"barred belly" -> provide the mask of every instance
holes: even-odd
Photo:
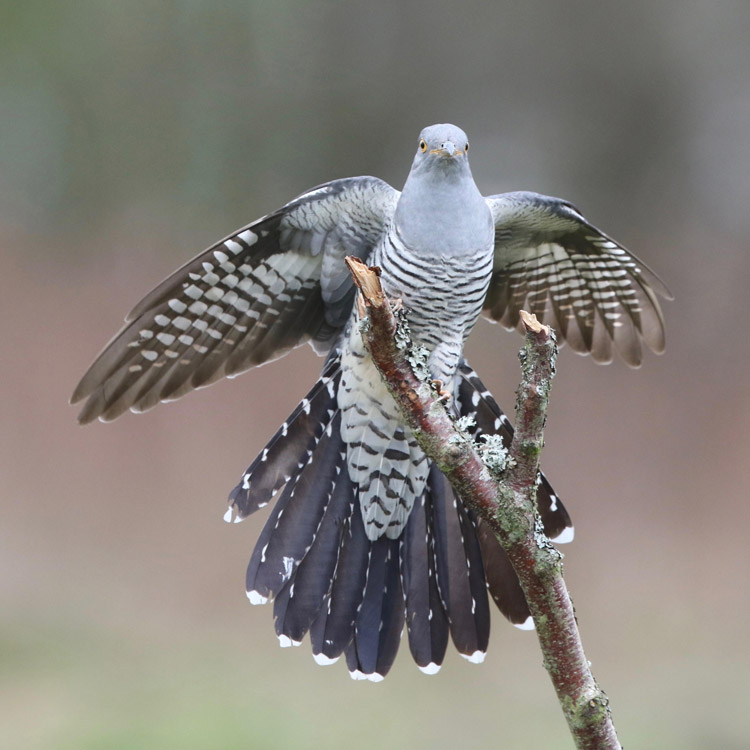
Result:
[[[430,463],[400,414],[380,375],[365,348],[356,324],[356,310],[346,333],[342,358],[342,376],[338,394],[338,404],[342,411],[342,435],[347,447],[347,464],[350,477],[358,488],[359,501],[368,538],[376,539],[383,535],[395,539],[401,534],[416,500],[423,494]],[[381,280],[385,293],[392,298],[401,298],[408,311],[412,339],[429,350],[429,367],[433,377],[442,381],[450,392],[454,392],[454,377],[466,339],[481,311],[492,270],[492,247],[484,248],[473,257],[438,255],[426,258],[409,252],[389,236],[373,255],[370,262],[381,267]]]

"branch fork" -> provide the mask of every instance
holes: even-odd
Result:
[[[577,748],[618,750],[620,746],[611,718],[608,699],[594,679],[584,652],[573,608],[562,574],[562,556],[543,533],[536,509],[536,488],[550,386],[555,371],[556,345],[554,331],[523,310],[520,315],[525,329],[525,344],[520,353],[522,380],[517,392],[515,432],[502,473],[485,465],[478,447],[458,428],[444,405],[444,396],[416,375],[408,354],[410,348],[396,342],[398,325],[391,304],[381,288],[379,270],[351,256],[345,259],[360,293],[358,301],[363,339],[389,390],[426,454],[435,461],[459,494],[492,529],[514,567],[532,613],[544,661]]]

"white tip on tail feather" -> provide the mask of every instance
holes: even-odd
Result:
[[[563,544],[572,542],[574,538],[575,534],[575,530],[573,526],[567,527],[556,537],[551,539],[551,541],[557,544]]]
[[[350,677],[354,680],[367,680],[373,682],[379,682],[383,680],[384,676],[378,673],[374,673],[366,674],[359,670],[350,671]]]
[[[477,664],[482,663],[485,659],[487,653],[480,650],[478,650],[470,654],[460,654],[463,658],[472,663]]]
[[[249,600],[251,604],[256,605],[263,605],[268,601],[268,597],[263,596],[258,591],[252,590],[254,591],[247,591],[246,593]]]
[[[316,663],[321,666],[329,666],[335,663],[339,660],[339,657],[335,657],[331,658],[322,653],[313,653],[313,657]]]

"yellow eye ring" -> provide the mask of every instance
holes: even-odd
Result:
[[[424,139],[420,139],[419,146],[419,150],[423,153],[425,153],[427,149],[427,145]]]

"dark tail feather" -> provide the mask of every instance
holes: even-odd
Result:
[[[367,577],[363,598],[357,613],[354,631],[354,638],[346,650],[347,665],[353,679],[382,680],[391,668],[396,656],[404,623],[404,605],[399,573],[399,552],[400,540],[381,537],[371,543]]]
[[[477,626],[478,645],[481,651],[485,652],[489,642],[490,628],[490,610],[488,596],[488,589],[485,574],[481,548],[478,538],[477,525],[473,514],[460,497],[456,497],[451,487],[451,492],[455,499],[455,508],[458,516],[460,533],[465,555],[469,588],[472,598],[472,613]]]
[[[283,486],[299,475],[306,463],[306,459],[314,449],[336,412],[336,393],[340,377],[340,357],[335,357],[328,362],[316,384],[282,425],[261,453],[244,473],[241,482],[229,493],[230,507],[225,519],[230,521],[234,509],[234,522],[239,521],[268,504],[275,493]]]
[[[344,528],[348,525],[353,508],[352,504],[353,488],[346,475],[345,454],[343,450],[339,455],[337,470],[339,474],[337,483],[328,503],[311,547],[304,556],[293,577],[276,597],[274,604],[274,613],[276,633],[283,645],[298,644],[309,630],[311,625],[327,603],[336,568]]]
[[[338,411],[295,480],[287,484],[281,499],[268,520],[251,560],[247,573],[247,591],[249,597],[258,596],[268,599],[276,596],[286,584],[294,578],[298,566],[312,545],[340,474],[340,459],[342,444],[340,433],[340,413]]]
[[[477,437],[482,434],[499,434],[502,438],[505,446],[509,447],[513,434],[513,428],[509,420],[476,374],[466,361],[462,360],[458,368],[459,380],[458,404],[461,416],[472,415],[477,425],[469,431]],[[546,535],[553,541],[560,543],[572,541],[573,535],[573,527],[569,514],[543,474],[537,493],[537,504]]]
[[[454,644],[461,655],[476,664],[484,660],[489,640],[489,610],[484,572],[475,532],[464,534],[462,527],[467,523],[460,517],[466,515],[463,502],[457,501],[450,484],[433,464],[428,480],[433,501],[437,582],[441,598],[446,611]]]
[[[505,552],[492,531],[480,520],[477,523],[477,531],[488,589],[495,603],[505,617],[513,624],[523,629],[533,629],[533,621],[529,619],[531,615],[517,576],[510,563]]]
[[[420,670],[428,674],[435,674],[442,664],[446,652],[449,634],[449,625],[438,588],[435,559],[435,543],[433,527],[433,502],[428,483],[420,502],[415,504],[405,528],[401,550],[401,577],[406,607],[406,625],[411,653]]]
[[[343,531],[334,580],[328,600],[313,623],[310,631],[314,658],[320,664],[328,664],[338,659],[352,640],[358,609],[363,599],[367,577],[370,551],[370,543],[366,535],[355,492],[352,485],[352,507],[349,522]]]
[[[264,558],[265,551],[280,517],[293,496],[294,484],[290,483],[285,488],[275,505],[257,541],[250,559],[246,575],[246,591],[251,604],[265,604],[271,595],[271,590],[259,591],[255,590],[255,575]]]

